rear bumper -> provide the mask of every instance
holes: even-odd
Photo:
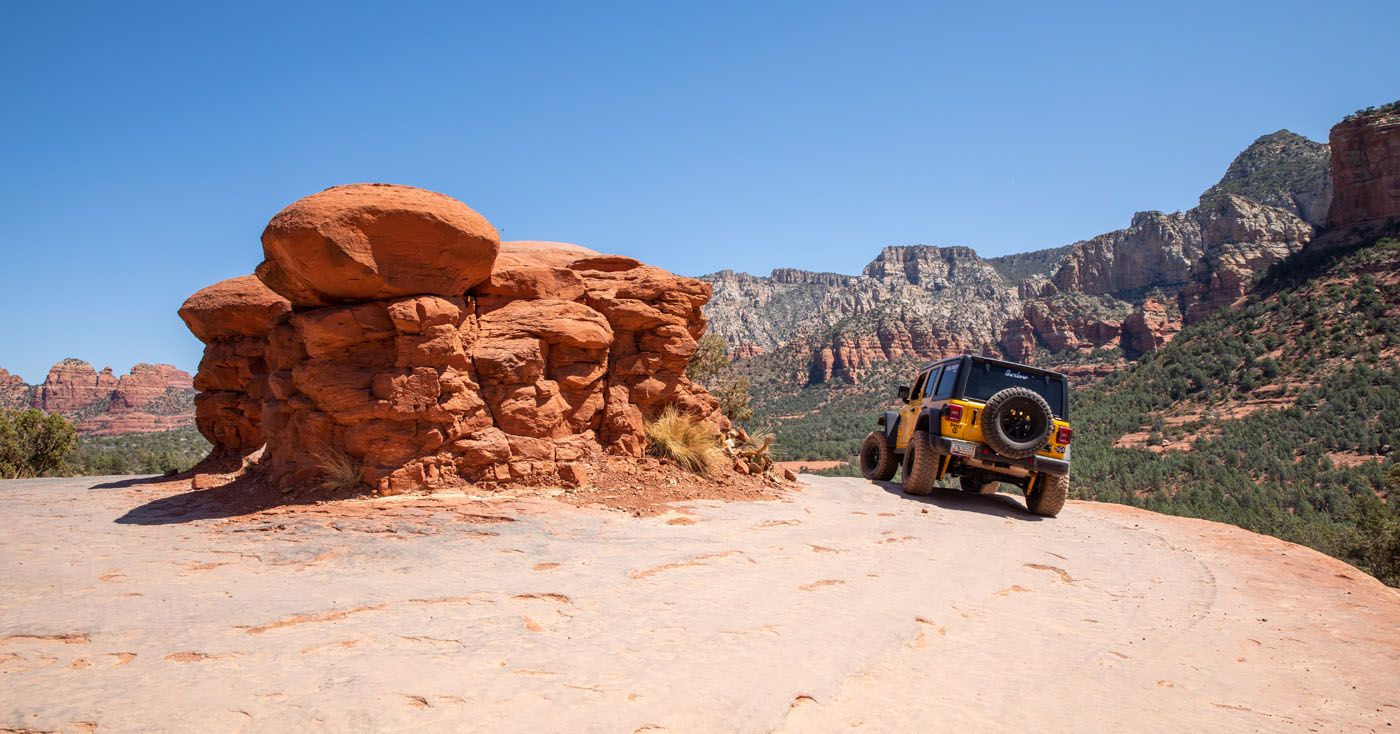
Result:
[[[933,451],[940,455],[952,454],[954,444],[960,444],[964,446],[974,446],[974,456],[967,457],[993,466],[1018,467],[1029,471],[1059,476],[1068,474],[1070,470],[1070,462],[1037,455],[1023,459],[1013,459],[997,454],[984,445],[951,439],[940,436],[930,437]]]

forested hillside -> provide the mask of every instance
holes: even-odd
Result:
[[[1400,584],[1400,512],[1380,499],[1395,489],[1395,447],[1400,437],[1400,242],[1388,239],[1361,243],[1321,254],[1302,253],[1274,267],[1243,306],[1224,309],[1185,331],[1170,345],[1075,396],[1074,493],[1080,497],[1135,505],[1157,511],[1223,521],[1314,547],[1366,569],[1392,585]]]

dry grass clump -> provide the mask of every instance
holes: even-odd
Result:
[[[316,452],[313,456],[321,473],[322,480],[320,486],[324,490],[340,493],[347,492],[360,486],[361,462],[342,450],[326,448]]]
[[[644,422],[644,432],[650,443],[648,451],[651,455],[672,461],[685,470],[708,477],[719,465],[724,455],[719,435],[707,424],[673,406],[667,406],[652,420]]]

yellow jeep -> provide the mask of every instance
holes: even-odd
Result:
[[[1002,482],[1022,488],[1030,512],[1052,518],[1060,512],[1068,496],[1072,430],[1068,422],[1068,382],[1063,374],[969,354],[940,360],[920,370],[912,386],[899,387],[900,411],[887,411],[877,419],[878,428],[866,437],[860,453],[861,470],[866,479],[888,481],[901,468],[904,492],[913,495],[927,495],[944,476],[959,476],[962,491],[994,493]]]

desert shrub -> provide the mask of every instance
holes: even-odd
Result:
[[[751,405],[750,382],[749,377],[740,375],[732,368],[725,338],[715,334],[707,334],[701,337],[687,367],[686,373],[689,378],[705,387],[719,400],[722,412],[733,422],[742,423],[752,418],[754,412]]]
[[[727,343],[724,337],[716,334],[705,334],[698,340],[697,347],[691,357],[686,370],[687,377],[698,383],[706,384],[730,363],[727,351]]]
[[[723,379],[712,389],[712,393],[719,401],[722,412],[732,421],[738,423],[743,423],[751,419],[753,415],[753,410],[751,406],[750,381],[748,377],[736,377],[731,375],[727,379]]]
[[[644,422],[644,432],[649,441],[649,453],[654,456],[671,461],[687,471],[707,476],[721,464],[723,454],[720,437],[711,427],[691,415],[680,411],[673,406],[667,406],[652,420]]]
[[[327,448],[318,451],[313,455],[321,475],[321,488],[331,492],[342,493],[359,487],[362,467],[360,461],[342,450]]]
[[[16,410],[0,410],[0,478],[16,478],[46,476],[60,473],[76,447],[77,441],[75,427],[58,414],[46,414],[36,409]]]

